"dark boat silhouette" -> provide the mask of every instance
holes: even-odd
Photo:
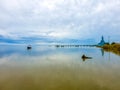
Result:
[[[31,47],[33,46],[29,45],[27,46],[27,50],[29,50],[33,48]]]
[[[87,56],[83,54],[81,58],[82,58],[84,62],[86,59],[92,59],[92,57],[87,57]]]

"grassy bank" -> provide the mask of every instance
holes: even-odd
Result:
[[[105,45],[101,47],[106,51],[109,51],[114,53],[120,55],[120,43],[113,43],[115,44]]]

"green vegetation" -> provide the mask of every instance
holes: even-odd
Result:
[[[102,48],[106,51],[109,51],[114,53],[120,55],[120,43],[116,43],[114,42],[110,44],[105,44],[105,45],[100,48]]]

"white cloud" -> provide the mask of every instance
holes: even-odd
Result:
[[[93,37],[94,38],[99,35],[105,35],[106,33],[104,32],[108,32],[107,35],[111,35],[113,32],[113,35],[119,34],[114,31],[118,31],[120,28],[120,0],[0,0],[0,27],[1,29],[0,34],[6,36],[15,37],[16,35],[16,38],[37,36],[35,37],[43,36],[47,37],[48,36],[56,38],[79,38],[77,39],[88,38]],[[109,32],[110,29],[112,33]],[[6,29],[5,30],[5,31],[2,30]]]
[[[7,36],[7,37],[11,35],[7,32],[1,29],[0,30],[0,35],[3,36]]]
[[[4,29],[0,29],[0,36],[2,36],[2,37],[11,39],[16,40],[21,38],[18,36],[18,34],[12,34],[11,31],[5,30],[6,29],[2,30]]]
[[[94,9],[94,13],[101,14],[99,13],[112,12],[112,10],[115,11],[113,10],[118,10],[119,12],[120,6],[120,1],[118,0],[105,0],[107,1],[102,1],[99,3],[97,3]]]
[[[57,5],[63,3],[64,0],[55,0],[49,1],[51,0],[47,1],[49,0],[45,0],[42,2],[40,2],[39,6],[40,4],[40,6],[49,10],[55,10],[57,7]]]

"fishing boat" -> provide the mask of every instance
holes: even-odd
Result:
[[[29,45],[27,46],[27,50],[29,50],[33,48],[31,47],[33,46]]]
[[[88,57],[83,54],[81,58],[84,59],[92,59],[92,57]]]

